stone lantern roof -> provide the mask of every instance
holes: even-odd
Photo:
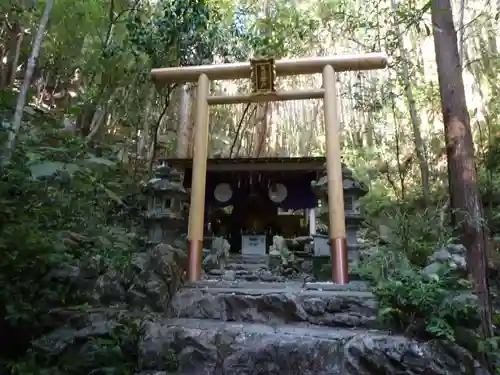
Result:
[[[184,187],[182,181],[182,177],[180,173],[172,168],[168,164],[164,163],[155,170],[155,177],[154,177],[148,181],[143,189],[145,194],[152,195],[169,195],[176,196],[187,199],[188,197],[188,191]]]
[[[369,189],[367,185],[354,177],[353,171],[343,164],[342,169],[344,191],[344,195],[348,195],[353,196],[357,198],[361,197],[367,194]],[[312,181],[312,186],[318,198],[327,200],[328,181],[326,171],[323,176],[316,181]]]

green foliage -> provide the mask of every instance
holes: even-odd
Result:
[[[140,239],[137,234],[137,219],[121,218],[117,214],[125,208],[124,198],[130,194],[136,194],[139,187],[137,177],[129,177],[128,171],[116,161],[94,156],[84,140],[57,132],[48,131],[31,137],[23,137],[10,164],[1,168],[0,187],[0,332],[18,332],[19,346],[13,345],[2,356],[18,355],[41,328],[40,319],[52,308],[59,308],[79,302],[71,284],[57,277],[58,271],[78,265],[81,261],[99,257],[105,265],[111,265],[118,268],[127,266],[130,262],[131,251],[140,246]],[[9,338],[1,337],[4,342]]]
[[[479,348],[478,348],[480,352],[486,354],[495,366],[495,374],[500,374],[500,336],[495,336],[491,338],[486,340],[479,343]]]
[[[244,31],[239,33],[239,37],[243,39],[250,48],[255,56],[272,56],[276,58],[284,58],[288,56],[299,56],[305,53],[315,42],[315,33],[321,22],[311,15],[309,10],[304,10],[300,11],[294,4],[287,2],[274,2],[269,6],[270,8],[265,18],[255,18],[251,15],[259,12],[260,10],[250,8],[245,11],[240,12],[240,17],[244,17],[247,21]]]
[[[158,17],[151,19],[142,15],[137,11],[129,15],[126,25],[132,43],[136,51],[145,53],[151,60],[152,67],[187,65],[197,65],[211,63],[220,41],[218,37],[221,31],[220,22],[220,16],[215,9],[209,7],[204,1],[196,0],[185,1],[161,0],[156,4]]]
[[[472,292],[471,285],[453,270],[443,265],[437,275],[430,276],[422,271],[430,254],[452,240],[450,229],[446,225],[441,209],[435,208],[419,209],[412,200],[395,203],[376,195],[364,197],[364,208],[369,214],[367,218],[371,225],[367,231],[366,235],[370,242],[381,241],[375,253],[371,255],[358,266],[357,273],[362,277],[370,281],[373,287],[373,292],[379,304],[379,316],[381,321],[393,329],[422,338],[439,337],[454,341],[457,327],[475,328],[478,323],[477,316],[477,307],[471,298]]]
[[[437,277],[429,278],[421,274],[420,270],[413,267],[404,267],[395,270],[388,279],[378,281],[372,290],[379,303],[379,316],[383,322],[398,330],[422,337],[430,336],[439,337],[454,341],[456,327],[478,321],[475,318],[476,306],[470,304],[467,299],[461,298],[465,292],[471,292],[471,285],[449,274],[445,270]]]
[[[34,374],[47,375],[59,375],[83,373],[91,374],[96,373],[107,375],[131,375],[135,373],[137,360],[136,350],[142,331],[142,327],[136,319],[121,317],[114,328],[108,334],[89,338],[87,342],[80,343],[80,347],[74,348],[67,348],[62,353],[58,353],[57,358],[53,358],[45,353],[41,353],[35,349],[31,349],[22,359],[10,363],[9,367],[12,375],[30,375]]]
[[[448,243],[453,239],[451,229],[446,226],[446,214],[440,206],[418,209],[418,200],[410,200],[395,203],[382,196],[366,196],[362,201],[368,228],[367,237],[372,241],[382,241],[384,245],[382,246],[383,252],[400,254],[414,266],[424,266],[428,256],[436,249]]]

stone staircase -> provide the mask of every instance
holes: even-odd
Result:
[[[88,272],[82,272],[92,288],[84,289],[94,303],[51,310],[41,320],[51,331],[33,342],[33,353],[50,366],[55,363],[70,367],[73,374],[196,375],[482,375],[487,375],[468,352],[455,345],[448,345],[442,340],[420,341],[407,336],[376,330],[376,302],[363,283],[353,282],[346,286],[300,280],[274,281],[248,281],[252,274],[266,269],[264,259],[234,257],[222,276],[212,275],[203,280],[186,284],[179,292],[173,276],[183,274],[175,255],[184,256],[183,252],[166,245],[136,254],[134,268],[121,275],[113,269],[93,280],[87,278]],[[237,278],[228,281],[223,275],[235,271],[242,271]],[[113,293],[115,300],[108,299]]]
[[[376,326],[376,304],[365,284],[357,282],[346,285],[337,285],[330,283],[311,283],[296,281],[279,282],[267,281],[249,281],[255,273],[265,271],[267,267],[265,258],[233,256],[225,272],[235,271],[237,277],[232,280],[226,280],[219,275],[211,275],[205,280],[189,283],[177,293],[171,304],[170,319],[152,319],[146,325],[146,334],[141,343],[142,368],[154,370],[168,367],[168,356],[159,357],[160,348],[169,348],[175,352],[179,374],[206,375],[344,375],[343,369],[344,345],[359,334],[374,333]]]
[[[206,280],[214,280],[221,279],[229,281],[239,280],[254,281],[260,280],[261,281],[278,281],[280,278],[272,274],[268,269],[267,256],[251,255],[252,256],[247,255],[243,256],[239,254],[231,254],[228,260],[227,265],[223,271],[219,269],[214,269],[209,271],[206,276]]]

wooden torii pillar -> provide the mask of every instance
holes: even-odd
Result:
[[[189,245],[188,250],[189,263],[187,277],[190,282],[201,279],[206,183],[208,136],[209,105],[230,104],[271,101],[297,100],[323,98],[326,134],[329,223],[329,228],[332,268],[332,279],[335,283],[344,284],[348,283],[348,261],[344,207],[340,142],[341,132],[337,106],[336,79],[336,72],[381,69],[387,67],[387,55],[380,53],[371,53],[362,55],[346,55],[285,60],[264,59],[243,63],[164,68],[151,70],[152,79],[158,84],[197,82],[197,89],[195,106],[194,145],[188,236]],[[286,76],[323,73],[323,88],[298,91],[278,92],[274,90],[275,76]],[[209,80],[232,80],[252,77],[254,92],[246,95],[222,96],[209,96]]]

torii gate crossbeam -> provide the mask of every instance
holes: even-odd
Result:
[[[224,64],[153,69],[151,73],[153,80],[158,84],[198,82],[195,105],[195,112],[193,160],[188,237],[188,254],[189,262],[187,277],[190,282],[201,279],[205,199],[208,146],[208,131],[209,105],[272,101],[295,100],[317,98],[323,98],[326,134],[329,223],[329,230],[332,266],[332,281],[341,284],[348,284],[348,260],[344,208],[341,157],[341,129],[338,115],[337,102],[336,73],[346,71],[384,69],[387,65],[387,55],[380,53],[371,53],[362,55],[353,55],[307,58],[292,60],[257,60],[247,63]],[[323,81],[323,88],[310,90],[279,92],[274,91],[274,76],[284,76],[322,73]],[[254,92],[248,95],[228,96],[209,96],[209,80],[224,80],[250,78],[254,79]]]

